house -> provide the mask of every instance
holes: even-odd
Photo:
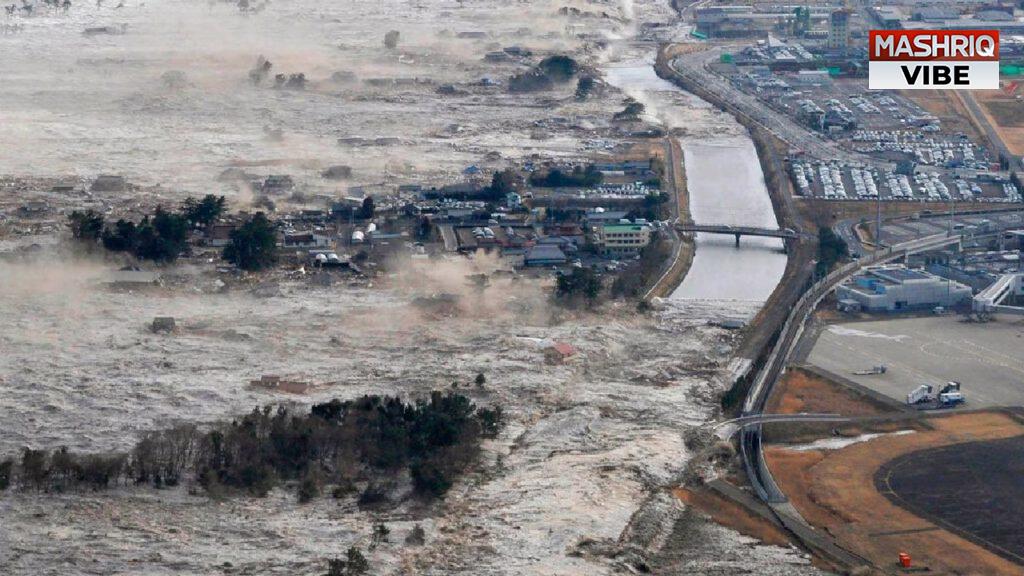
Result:
[[[154,286],[158,285],[161,276],[155,272],[139,270],[126,269],[107,273],[101,282],[109,287],[118,288],[141,288]]]
[[[270,375],[264,375],[258,380],[251,380],[249,385],[273,391],[279,391],[294,394],[304,394],[311,388],[310,384],[305,382],[283,380],[280,376]]]
[[[565,236],[546,236],[537,240],[537,245],[551,245],[556,246],[566,254],[572,254],[578,251],[578,246],[577,241],[573,238]]]
[[[594,163],[594,168],[598,171],[604,173],[621,173],[625,175],[638,176],[649,176],[654,174],[652,162],[649,158],[645,160],[633,160],[598,162]]]
[[[601,208],[585,213],[584,219],[589,226],[593,226],[608,223],[617,223],[621,220],[625,219],[628,213],[625,211],[607,211]]]
[[[321,176],[326,179],[337,180],[347,179],[352,177],[352,167],[345,165],[335,165],[329,167],[322,172]]]
[[[155,317],[151,323],[150,330],[154,333],[171,333],[175,332],[176,326],[175,317]]]
[[[238,228],[238,224],[228,223],[215,223],[208,227],[205,234],[205,241],[208,246],[215,247],[223,247],[230,243],[231,237],[231,233]]]
[[[69,194],[75,192],[75,185],[71,183],[60,183],[52,186],[50,192],[58,194]]]
[[[294,186],[294,180],[288,175],[268,175],[262,185],[263,192],[270,193],[284,193],[290,191]]]
[[[32,216],[42,215],[49,211],[49,204],[44,201],[28,201],[19,208],[19,212],[25,215]]]
[[[93,192],[120,192],[124,191],[126,187],[126,183],[123,177],[118,175],[99,175],[94,181],[89,189]]]
[[[501,249],[501,258],[504,264],[513,268],[517,268],[525,266],[525,258],[529,248],[523,247],[505,247]]]
[[[527,266],[556,266],[565,264],[568,260],[565,254],[557,245],[538,244],[528,249],[524,258],[524,264]]]
[[[286,248],[301,248],[305,249],[314,248],[325,248],[331,246],[331,238],[327,236],[311,232],[301,232],[297,233],[285,233],[282,245]]]
[[[548,346],[544,350],[545,361],[550,364],[560,364],[566,362],[572,357],[576,355],[576,349],[570,344],[559,342],[554,342]]]
[[[585,235],[581,225],[574,223],[561,223],[559,224],[549,224],[544,226],[544,232],[546,236],[566,238],[572,241],[578,246],[582,246],[585,240]]]

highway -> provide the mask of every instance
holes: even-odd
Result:
[[[842,160],[847,163],[867,165],[876,163],[871,159],[857,153],[849,151],[796,123],[788,116],[772,109],[765,103],[753,96],[735,88],[727,81],[706,69],[707,65],[718,60],[726,47],[716,47],[705,51],[696,52],[680,56],[669,62],[669,66],[676,72],[710,93],[720,101],[729,103],[732,112],[742,114],[753,122],[770,131],[793,148],[818,158]]]

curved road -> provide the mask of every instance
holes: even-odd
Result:
[[[823,298],[842,282],[865,266],[884,263],[918,252],[926,251],[961,242],[960,235],[940,234],[892,246],[883,251],[868,255],[845,265],[816,283],[801,296],[784,324],[776,344],[763,367],[756,377],[743,406],[742,418],[762,415],[771,390],[783,372],[803,332],[807,319]],[[773,479],[764,461],[762,450],[761,424],[742,428],[740,441],[741,455],[750,483],[759,497],[767,503],[781,503],[788,501]]]

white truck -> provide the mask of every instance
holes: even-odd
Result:
[[[955,391],[941,393],[939,396],[939,400],[942,407],[946,408],[953,407],[957,405],[965,403],[965,398],[961,391]]]
[[[913,405],[930,401],[934,399],[933,388],[931,385],[923,384],[915,388],[911,393],[907,394],[906,401],[908,405]]]

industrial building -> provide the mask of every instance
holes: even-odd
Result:
[[[973,311],[979,313],[1009,313],[1024,316],[1024,274],[1019,272],[1001,276],[997,281],[973,298],[972,306]]]
[[[909,269],[901,265],[889,265],[868,268],[837,288],[837,294],[840,310],[860,309],[870,312],[887,312],[955,306],[970,299],[972,295],[972,288],[954,281],[942,278],[920,270]]]
[[[1009,6],[986,6],[986,2],[972,2],[977,10],[973,12],[961,12],[969,3],[965,0],[961,0],[948,6],[873,6],[867,9],[876,26],[886,29],[926,30],[931,29],[954,30],[991,29],[999,30],[1004,38],[1014,35],[1024,34],[1024,23],[1013,16],[1013,8]]]
[[[733,38],[757,36],[767,33],[785,31],[804,34],[816,23],[827,21],[829,17],[829,6],[800,6],[798,11],[789,5],[720,5],[698,8],[695,12],[696,31],[705,36],[713,38]]]

